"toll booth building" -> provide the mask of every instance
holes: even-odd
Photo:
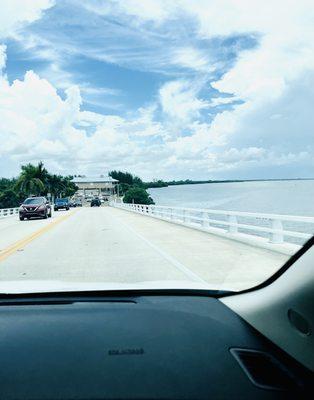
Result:
[[[76,177],[72,180],[79,188],[76,194],[77,196],[85,198],[85,199],[91,196],[97,196],[105,198],[103,199],[108,199],[112,196],[117,193],[118,188],[117,187],[119,181],[109,176],[104,177]]]

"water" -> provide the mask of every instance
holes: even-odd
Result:
[[[171,186],[163,188],[154,188],[148,190],[157,205],[163,205],[194,208],[202,208],[220,210],[249,212],[293,215],[314,217],[314,180],[299,180],[297,181],[269,181],[226,183],[201,184],[191,185]],[[292,223],[284,222],[284,229],[290,229],[308,233],[313,233],[313,224],[297,223]],[[294,242],[300,242],[294,240],[290,240]]]
[[[148,190],[157,205],[182,206],[182,207],[201,208],[235,211],[283,214],[309,216],[314,216],[314,180],[300,180],[296,181],[277,181],[222,183],[170,186],[163,188],[153,188]]]

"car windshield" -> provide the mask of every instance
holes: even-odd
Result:
[[[270,281],[287,261],[296,254],[314,234],[314,112],[314,40],[313,5],[310,0],[265,2],[261,1],[155,0],[52,0],[18,1],[2,0],[1,4],[0,59],[0,293],[88,290],[157,289],[207,290],[240,292]]]
[[[29,205],[34,204],[34,205],[43,203],[44,202],[42,198],[29,198],[25,200],[23,204]]]

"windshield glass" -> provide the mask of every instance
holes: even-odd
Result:
[[[313,136],[314,116],[314,39],[313,8],[310,0],[290,2],[288,7],[280,2],[244,1],[128,0],[101,0],[95,1],[47,0],[13,2],[4,0],[1,6],[0,56],[0,292],[136,289],[205,289],[237,291],[251,288],[269,279],[312,237],[314,230],[314,148]],[[23,206],[43,203],[41,207]]]
[[[45,201],[41,198],[30,198],[26,199],[23,203],[24,204],[40,204],[44,202]]]

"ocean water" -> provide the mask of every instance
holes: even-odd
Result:
[[[157,205],[197,208],[219,210],[279,214],[314,217],[314,180],[299,180],[295,181],[266,181],[204,184],[173,186],[162,188],[154,188],[148,190]],[[314,233],[314,224],[284,222],[284,229],[290,229],[308,233]],[[300,243],[300,240],[289,239],[289,241]]]

